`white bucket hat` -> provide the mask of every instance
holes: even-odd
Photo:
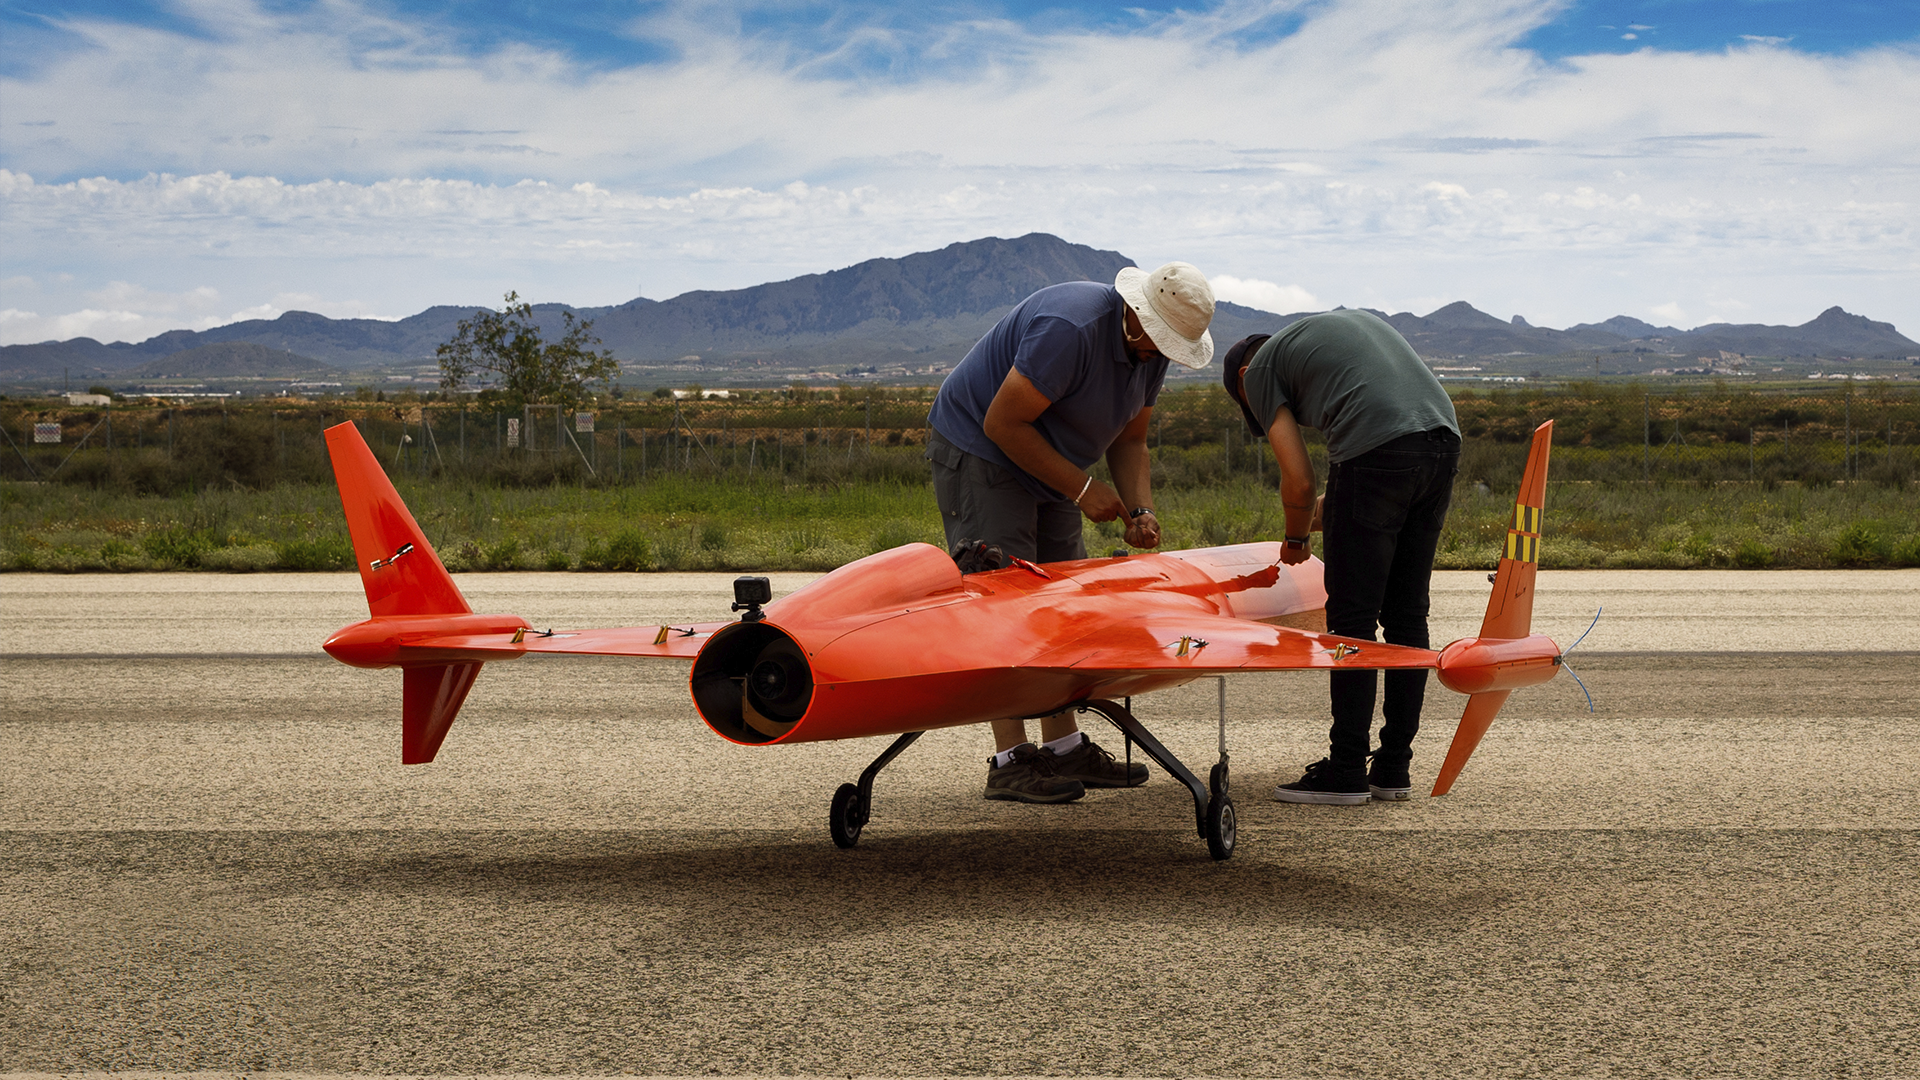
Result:
[[[1207,367],[1215,349],[1208,329],[1215,310],[1215,297],[1203,274],[1191,264],[1171,261],[1150,274],[1135,267],[1122,268],[1115,277],[1115,287],[1138,317],[1147,335],[1168,359],[1192,370]]]

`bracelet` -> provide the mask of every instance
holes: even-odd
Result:
[[[1077,507],[1090,488],[1093,481],[1093,477],[1089,474],[1081,490],[1074,500]]]
[[[1132,510],[1129,514],[1130,518],[1136,519],[1144,515],[1154,515],[1154,510],[1150,507],[1140,507]]]

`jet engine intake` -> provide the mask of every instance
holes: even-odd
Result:
[[[787,633],[763,622],[740,622],[715,633],[694,661],[691,682],[696,706],[712,730],[738,743],[767,743],[788,734],[804,716],[813,698],[814,680],[803,649]]]

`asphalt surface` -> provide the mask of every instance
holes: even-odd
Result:
[[[434,765],[398,766],[399,677],[341,667],[316,650],[324,633],[365,615],[354,579],[338,575],[0,576],[0,1037],[0,1072],[925,1076],[1920,1076],[1920,812],[1909,792],[1920,758],[1920,573],[1545,573],[1536,627],[1570,643],[1602,604],[1607,612],[1574,657],[1596,711],[1568,678],[1518,694],[1449,797],[1344,809],[1278,805],[1267,793],[1324,750],[1324,680],[1304,673],[1229,679],[1228,728],[1242,832],[1234,859],[1215,864],[1194,832],[1191,800],[1165,777],[1060,808],[986,803],[978,796],[989,739],[976,728],[931,733],[882,775],[861,846],[840,852],[825,834],[826,799],[884,745],[880,740],[767,749],[733,747],[704,730],[685,697],[686,663],[553,658],[489,665]],[[725,618],[729,575],[512,575],[463,578],[474,605],[560,626]],[[1216,688],[1210,680],[1134,702],[1141,718],[1193,764],[1212,760]],[[1484,575],[1448,574],[1436,589],[1436,639],[1471,632],[1485,599]],[[1430,783],[1462,699],[1435,687],[1414,767]]]

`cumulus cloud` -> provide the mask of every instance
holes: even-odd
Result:
[[[924,40],[857,27],[807,50],[744,33],[714,7],[669,5],[633,31],[665,43],[654,62],[584,69],[560,53],[517,44],[474,53],[434,24],[408,24],[347,0],[292,12],[237,0],[182,0],[196,34],[73,17],[65,25],[86,44],[0,81],[8,123],[0,127],[0,227],[7,274],[85,279],[24,302],[0,284],[0,304],[22,311],[120,311],[81,295],[117,277],[163,291],[215,288],[235,311],[273,304],[276,293],[382,297],[390,315],[440,301],[487,302],[508,286],[587,304],[746,284],[979,237],[1044,230],[1152,262],[1181,257],[1239,281],[1341,302],[1399,309],[1438,290],[1548,324],[1730,296],[1775,319],[1801,318],[1835,301],[1920,325],[1910,287],[1919,215],[1908,178],[1919,137],[1898,102],[1920,100],[1920,56],[1898,48],[1816,57],[1764,42],[1710,55],[1644,50],[1546,63],[1514,44],[1559,8],[1552,0],[1235,1],[1116,28],[1028,27],[997,19],[951,23]],[[1211,108],[1198,109],[1167,85],[1202,88]]]
[[[1322,310],[1326,307],[1307,290],[1292,284],[1283,285],[1258,279],[1244,279],[1230,275],[1222,274],[1208,278],[1218,299],[1232,302],[1280,314]]]

